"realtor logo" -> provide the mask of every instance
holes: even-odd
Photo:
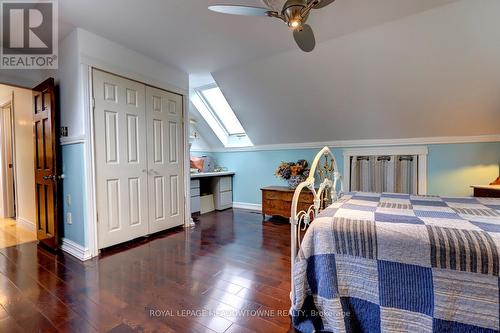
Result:
[[[57,3],[54,1],[40,0],[27,2],[21,1],[1,1],[1,26],[2,32],[0,68],[5,69],[56,69],[58,63],[57,59],[58,39]]]

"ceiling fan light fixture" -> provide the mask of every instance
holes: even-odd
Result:
[[[313,30],[307,23],[309,15],[312,9],[317,9],[325,7],[334,2],[336,0],[261,0],[266,7],[257,7],[241,5],[212,5],[207,8],[213,11],[227,14],[253,16],[265,16],[279,19],[285,23],[293,32],[293,36],[300,49],[306,52],[311,52],[315,47],[316,42]]]
[[[301,27],[302,25],[302,24],[301,20],[297,19],[290,20],[288,24],[290,28],[294,30]]]

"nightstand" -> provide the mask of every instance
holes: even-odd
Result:
[[[471,186],[473,189],[474,193],[474,197],[487,197],[500,198],[500,185],[474,185],[476,186]]]
[[[262,214],[264,220],[266,215],[279,216],[286,218],[290,218],[291,214],[291,204],[295,190],[282,186],[270,186],[261,188],[262,194]],[[313,195],[309,190],[305,189],[300,194],[298,205],[298,210],[307,210],[313,203]]]

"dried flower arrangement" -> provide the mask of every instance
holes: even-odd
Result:
[[[309,176],[309,170],[307,161],[302,159],[295,162],[281,162],[275,172],[275,176],[283,179],[287,181],[291,189],[295,188]]]

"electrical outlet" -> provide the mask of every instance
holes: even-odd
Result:
[[[66,197],[66,202],[68,206],[71,206],[72,204],[72,199],[70,194],[69,193]]]
[[[72,214],[73,213],[69,212],[67,213],[66,214],[66,220],[67,224],[72,224]]]

